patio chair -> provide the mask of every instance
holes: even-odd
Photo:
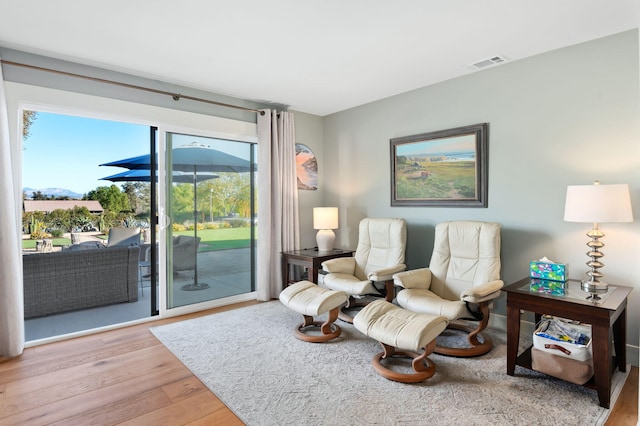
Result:
[[[116,227],[110,229],[108,234],[107,247],[126,246],[136,245],[140,245],[141,241],[140,236],[140,228],[136,227]]]
[[[200,237],[196,237],[181,235],[174,238],[173,243],[173,269],[174,273],[178,271],[191,270],[195,270],[196,266],[196,251],[201,239]]]
[[[200,237],[185,236],[181,235],[173,238],[172,251],[172,268],[174,275],[179,271],[195,270],[196,266],[196,262],[195,258],[197,248],[201,239]],[[141,274],[142,278],[148,278],[150,273],[151,257],[151,246],[148,244],[142,244],[143,252],[140,259],[141,265]]]

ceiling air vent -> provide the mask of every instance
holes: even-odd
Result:
[[[488,67],[497,65],[508,61],[508,59],[501,55],[497,55],[492,57],[479,61],[470,65],[469,68],[474,69],[483,69]]]

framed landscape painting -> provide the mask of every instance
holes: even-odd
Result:
[[[391,139],[391,206],[397,206],[483,207],[487,207],[487,162],[488,122],[463,127]]]

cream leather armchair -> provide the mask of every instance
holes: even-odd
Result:
[[[343,321],[353,323],[353,317],[347,313],[350,309],[364,306],[366,302],[365,296],[384,296],[387,301],[392,301],[394,297],[393,274],[405,270],[406,224],[405,219],[387,218],[364,218],[359,225],[359,240],[354,256],[333,259],[323,262],[322,266],[324,271],[328,273],[324,278],[324,284],[331,289],[345,292],[350,296],[346,306],[341,309],[339,316]],[[377,287],[374,282],[384,282],[384,289]]]
[[[462,357],[483,355],[492,349],[492,342],[489,336],[482,334],[489,322],[489,313],[492,301],[500,295],[500,291],[504,284],[500,277],[501,224],[472,221],[452,221],[438,224],[435,229],[434,248],[429,267],[394,274],[394,284],[404,288],[398,292],[397,301],[400,306],[414,312],[441,315],[449,319],[449,328],[463,331],[468,334],[467,339],[469,346],[463,347],[436,346],[435,353]],[[465,320],[478,321],[478,325],[475,329],[467,323],[454,320]]]

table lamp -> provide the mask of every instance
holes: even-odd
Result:
[[[592,259],[585,264],[592,269],[586,273],[590,278],[582,282],[581,289],[591,295],[587,299],[600,300],[599,294],[606,293],[608,289],[608,284],[600,279],[604,276],[598,269],[605,265],[599,260],[605,255],[599,250],[605,245],[599,240],[605,235],[599,230],[599,223],[626,222],[633,222],[629,188],[627,184],[602,185],[596,180],[593,185],[571,185],[567,187],[564,220],[571,222],[593,223],[593,229],[585,234],[592,239],[586,243],[590,250],[586,255]]]
[[[335,235],[333,230],[338,228],[338,207],[317,207],[313,209],[313,223],[314,229],[318,230],[316,238],[318,250],[322,252],[332,251],[335,240]]]

